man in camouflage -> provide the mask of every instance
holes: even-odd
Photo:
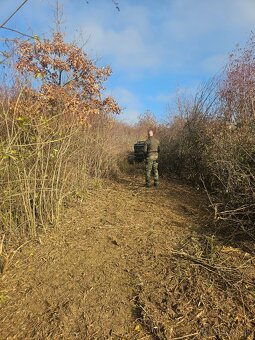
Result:
[[[160,150],[160,144],[158,140],[154,136],[153,130],[149,128],[148,133],[148,138],[145,143],[144,150],[146,161],[146,187],[150,187],[150,183],[151,173],[153,170],[154,180],[154,186],[157,187],[159,178],[158,171],[158,154]]]

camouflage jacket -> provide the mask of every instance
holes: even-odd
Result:
[[[158,158],[158,154],[160,151],[160,141],[153,136],[147,139],[145,143],[144,148],[145,157],[148,159],[156,159]]]

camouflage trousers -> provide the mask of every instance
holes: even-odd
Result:
[[[150,184],[151,174],[153,171],[154,179],[154,184],[157,184],[159,179],[158,170],[158,163],[157,159],[152,159],[148,158],[147,160],[146,158],[146,184],[148,185]]]

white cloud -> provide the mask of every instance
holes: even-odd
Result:
[[[147,70],[151,73],[163,69],[179,71],[190,67],[190,63],[199,64],[204,58],[203,54],[207,53],[208,45],[205,41],[208,34],[214,34],[222,27],[224,31],[223,17],[225,12],[220,10],[224,7],[224,0],[221,3],[217,0],[214,2],[207,0],[198,0],[194,1],[188,0],[174,0],[170,2],[164,0],[161,5],[151,3],[147,6],[138,5],[130,1],[121,4],[121,11],[117,16],[114,10],[109,11],[109,8],[105,5],[98,8],[96,15],[91,18],[84,12],[85,16],[81,19],[76,17],[75,25],[80,24],[85,36],[90,37],[86,49],[93,55],[108,57],[115,66],[126,70],[126,74],[136,70]],[[216,46],[221,43],[216,40],[209,43]],[[154,15],[157,8],[159,8],[157,15]]]
[[[176,91],[168,92],[163,92],[158,94],[154,96],[150,96],[148,99],[151,101],[155,101],[156,102],[165,104],[170,105],[174,105],[177,103],[178,99],[184,96],[190,96],[195,94],[198,88],[198,84],[193,83],[188,87],[180,87],[175,90]]]
[[[122,113],[119,117],[120,120],[130,123],[136,123],[141,112],[141,104],[137,96],[127,89],[122,87],[117,87],[111,91],[111,93],[118,102],[119,104],[123,109]]]
[[[158,94],[155,96],[150,96],[149,99],[157,102],[164,103],[168,103],[174,99],[176,95],[176,91],[175,93],[162,93]]]
[[[235,18],[236,22],[245,26],[249,29],[254,27],[255,17],[255,4],[254,0],[233,0],[232,4],[233,8],[233,15]]]
[[[213,64],[218,64],[213,59],[218,55],[225,53],[231,50],[240,37],[239,28],[246,27],[248,32],[252,29],[255,21],[255,0],[161,0],[160,4],[154,1],[142,0],[138,2],[129,0],[120,2],[120,12],[117,11],[110,0],[92,1],[88,3],[81,1],[73,2],[69,0],[64,0],[64,17],[68,35],[70,41],[74,38],[77,30],[81,31],[89,40],[85,48],[89,51],[91,56],[98,56],[108,60],[115,68],[121,68],[128,76],[136,74],[138,70],[141,75],[148,71],[152,74],[164,70],[168,71],[183,72],[187,69],[191,69],[191,62],[195,72],[200,68],[206,56],[208,60],[204,66],[205,70],[214,70]],[[49,0],[42,0],[28,3],[22,10],[22,15],[17,14],[17,18],[24,18],[23,24],[27,22],[28,27],[49,31],[49,26],[54,28],[53,17],[53,2]],[[19,0],[2,0],[1,8],[6,10],[7,4],[14,9]]]
[[[143,68],[158,67],[160,64],[160,55],[153,53],[153,47],[146,43],[141,33],[134,28],[130,26],[118,31],[111,29],[105,29],[98,24],[94,23],[90,23],[85,26],[84,31],[90,38],[85,49],[90,50],[90,54],[98,55],[106,57],[111,57],[116,66],[126,68]]]
[[[126,109],[122,114],[117,117],[117,119],[123,122],[131,124],[136,124],[138,122],[140,114],[138,111],[133,111],[129,109]]]
[[[201,65],[201,69],[210,75],[215,74],[222,70],[223,68],[227,63],[228,59],[226,55],[224,54],[218,54],[210,56],[202,61]]]
[[[166,103],[175,101],[176,94],[169,91],[175,87],[188,88],[218,72],[227,60],[227,55],[239,41],[242,45],[248,37],[249,32],[253,30],[255,23],[255,0],[141,0],[137,1],[131,0],[120,1],[120,13],[116,10],[111,0],[90,0],[87,5],[85,0],[74,1],[62,0],[64,4],[64,25],[67,29],[68,40],[72,40],[82,31],[85,39],[90,38],[84,49],[93,57],[100,57],[103,64],[110,64],[113,69],[113,94],[121,105],[126,108],[120,117],[130,122],[134,122],[147,105],[146,99],[153,111],[155,107],[159,111]],[[55,1],[50,0],[28,1],[21,12],[12,19],[11,23],[14,27],[23,31],[31,27],[36,35],[41,32],[49,33],[49,27],[54,27],[53,9]],[[1,0],[1,10],[0,17],[4,17],[19,4],[20,0]],[[115,86],[121,84],[119,88]]]

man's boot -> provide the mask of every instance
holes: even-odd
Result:
[[[150,182],[147,182],[146,180],[146,187],[149,188],[150,186]]]
[[[158,187],[158,181],[154,181],[154,187]]]

